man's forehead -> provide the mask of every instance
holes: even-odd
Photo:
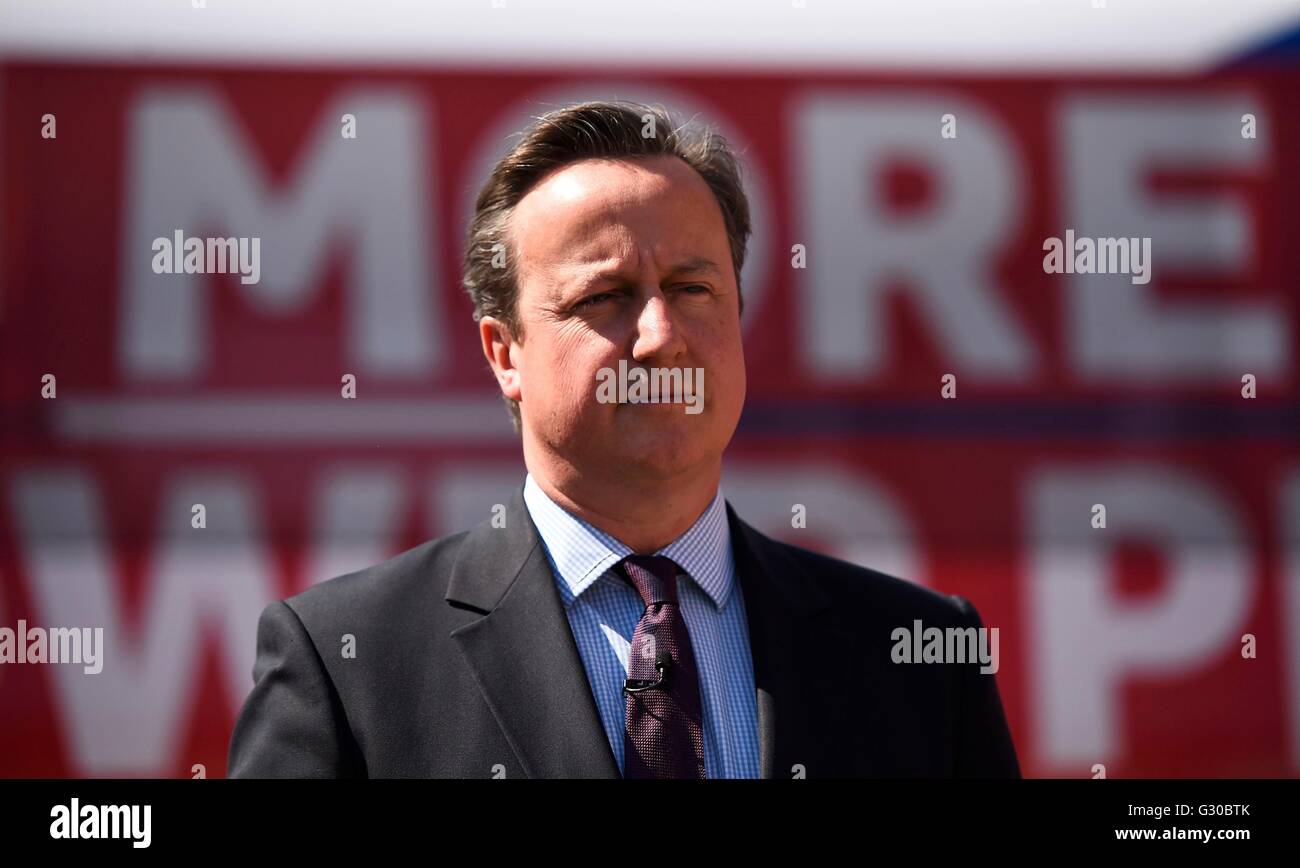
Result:
[[[706,183],[686,163],[674,157],[657,157],[634,161],[585,160],[563,167],[520,200],[510,221],[513,241],[532,258],[589,262],[629,255],[637,244],[652,240],[657,243],[683,243],[698,230],[699,221],[720,220],[721,214]],[[674,220],[653,220],[654,212],[672,209]],[[653,239],[645,237],[651,225],[655,230]]]

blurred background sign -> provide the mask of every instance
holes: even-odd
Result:
[[[231,723],[251,683],[257,615],[266,602],[487,518],[523,479],[521,451],[482,357],[458,270],[467,218],[488,170],[535,115],[586,98],[637,99],[719,127],[744,154],[755,229],[744,274],[748,399],[723,486],[741,515],[772,534],[969,598],[1001,636],[999,683],[1027,775],[1134,776],[1294,776],[1300,769],[1300,435],[1297,286],[1300,269],[1300,67],[1295,63],[1299,14],[1291,4],[1121,2],[657,4],[654,16],[572,3],[251,4],[125,3],[108,19],[71,3],[8,4],[0,20],[0,626],[103,626],[108,653],[98,676],[72,666],[0,665],[0,776],[223,774]],[[1068,235],[1149,242],[1149,283],[1128,274],[1048,273],[1043,244]],[[156,273],[157,238],[258,238],[259,275]]]

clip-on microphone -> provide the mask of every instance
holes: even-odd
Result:
[[[659,676],[654,680],[625,678],[624,690],[629,693],[634,693],[658,687],[665,681],[668,669],[671,665],[672,659],[667,649],[660,649],[656,655],[656,668]]]

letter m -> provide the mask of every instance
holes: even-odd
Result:
[[[396,90],[369,90],[341,94],[327,109],[301,148],[285,183],[276,185],[218,91],[189,87],[145,90],[131,108],[126,149],[126,217],[122,236],[118,354],[120,369],[130,377],[183,380],[201,375],[211,359],[205,286],[224,280],[261,314],[298,313],[320,288],[325,266],[336,252],[345,253],[343,359],[361,370],[383,376],[427,377],[443,363],[433,307],[438,291],[428,253],[438,232],[430,203],[437,200],[423,169],[429,162],[423,106],[416,97]],[[188,237],[213,235],[261,238],[261,281],[242,285],[237,278],[199,274],[154,274],[152,240],[172,238],[178,229]],[[337,121],[344,112],[358,116],[361,131],[355,139],[341,138]]]
[[[1098,238],[1098,261],[1106,264],[1106,273],[1117,274],[1125,274],[1130,272],[1130,255],[1129,238],[1125,237],[1116,238],[1112,237]]]

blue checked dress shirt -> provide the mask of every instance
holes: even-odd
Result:
[[[725,504],[720,492],[689,530],[654,554],[669,557],[688,575],[677,578],[682,615],[697,659],[702,703],[704,756],[707,778],[757,778],[759,774],[756,697],[748,630],[742,592],[737,581]],[[612,752],[622,773],[624,766],[625,703],[622,688],[627,674],[630,642],[645,607],[636,590],[612,568],[633,551],[623,543],[563,509],[548,496],[529,474],[525,480],[524,501],[543,542]]]

